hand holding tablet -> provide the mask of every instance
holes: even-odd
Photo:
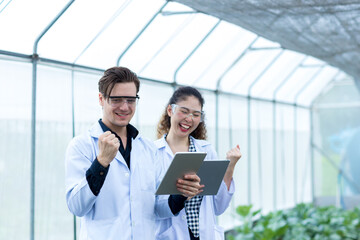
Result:
[[[179,194],[183,194],[177,189],[176,184],[177,180],[183,178],[185,174],[190,173],[197,173],[201,180],[200,184],[205,186],[202,192],[198,195],[216,195],[218,191],[220,185],[222,181],[226,170],[230,160],[210,160],[204,161],[205,156],[206,158],[206,153],[198,152],[179,152],[174,155],[174,158],[169,167],[165,175],[156,192],[156,195]]]

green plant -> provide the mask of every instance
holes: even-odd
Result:
[[[360,240],[360,211],[357,207],[353,210],[344,210],[333,206],[323,207],[316,207],[311,204],[297,204],[294,208],[285,210],[275,211],[263,216],[259,210],[252,212],[252,205],[244,206],[240,206],[235,210],[243,224],[235,229],[236,235],[227,236],[227,240],[245,240],[249,239],[256,240],[335,240]]]

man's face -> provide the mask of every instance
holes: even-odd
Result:
[[[107,99],[105,99],[103,95],[99,92],[99,102],[103,109],[103,116],[102,121],[111,129],[116,132],[122,128],[126,127],[132,118],[135,112],[136,108],[136,102],[131,102],[137,99],[131,98],[121,98],[124,97],[136,97],[136,85],[132,82],[127,83],[116,83],[113,88]],[[118,97],[120,98],[113,98]]]

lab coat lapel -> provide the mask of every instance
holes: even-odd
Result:
[[[98,140],[99,136],[103,133],[103,131],[99,123],[97,122],[91,127],[89,131],[90,131],[90,135]],[[116,155],[115,158],[118,161],[122,164],[123,164],[127,167],[128,167],[125,160],[121,154],[119,150],[118,150]]]
[[[141,161],[141,157],[140,157],[143,153],[142,145],[141,144],[140,145],[138,140],[139,136],[138,135],[135,139],[131,139],[132,143],[131,144],[132,148],[130,154],[130,170],[133,172],[136,168],[139,161],[136,160],[140,158]]]
[[[122,165],[123,164],[128,168],[127,164],[125,160],[119,150],[118,150],[116,155],[115,158],[118,162],[119,161]]]

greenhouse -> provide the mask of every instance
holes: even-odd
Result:
[[[71,139],[87,131],[103,114],[99,101],[98,82],[106,69],[116,66],[124,66],[136,73],[141,83],[136,111],[130,123],[137,128],[142,136],[152,141],[156,140],[158,122],[174,90],[181,86],[191,86],[200,91],[205,100],[204,111],[208,139],[220,158],[225,158],[227,151],[239,144],[242,155],[234,171],[235,192],[226,211],[215,219],[227,233],[244,223],[239,214],[239,206],[249,206],[265,215],[271,212],[293,208],[298,205],[311,203],[315,206],[333,206],[347,210],[360,205],[360,57],[360,1],[317,1],[201,0],[107,0],[101,1],[69,0],[0,0],[0,96],[1,100],[0,132],[3,137],[0,152],[0,239],[62,240],[79,239],[80,219],[69,211],[66,200],[65,177],[65,152]]]

